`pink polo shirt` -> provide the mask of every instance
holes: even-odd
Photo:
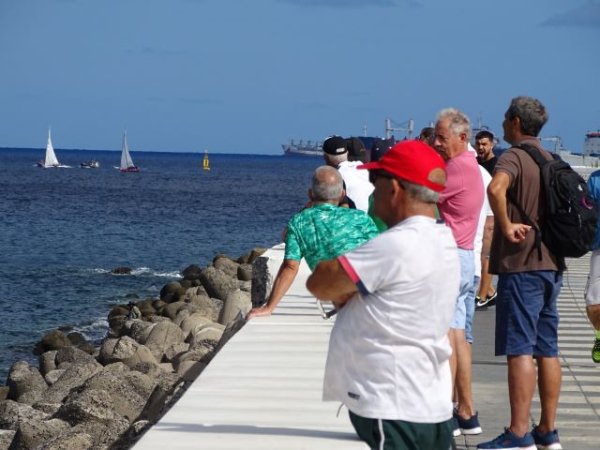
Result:
[[[438,209],[443,220],[451,229],[455,240],[458,247],[465,250],[474,250],[474,241],[480,212],[483,202],[484,191],[481,176],[475,156],[471,152],[466,151],[447,161],[447,180],[445,189],[440,195],[438,203]]]

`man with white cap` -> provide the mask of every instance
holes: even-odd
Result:
[[[347,140],[340,136],[331,136],[323,142],[324,159],[326,164],[335,168],[339,171],[343,178],[347,197],[352,200],[357,209],[368,212],[369,204],[369,197],[373,190],[373,185],[369,182],[367,172],[357,170],[357,167],[363,163],[359,161],[348,161],[348,151]]]
[[[324,381],[324,400],[342,401],[349,410],[351,421],[358,435],[373,448],[415,448],[435,450],[448,450],[452,439],[452,416],[449,329],[459,288],[460,269],[457,247],[450,229],[435,220],[435,207],[439,192],[443,191],[446,180],[444,160],[430,147],[421,141],[403,141],[390,149],[380,160],[359,167],[368,170],[374,189],[375,213],[388,225],[389,229],[356,249],[338,258],[320,262],[307,281],[307,287],[318,299],[331,299],[340,309],[331,334]]]

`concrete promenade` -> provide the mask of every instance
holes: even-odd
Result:
[[[321,318],[314,298],[306,291],[304,284],[309,271],[303,262],[299,276],[273,316],[253,319],[232,338],[171,410],[139,440],[135,450],[194,449],[274,449],[283,450],[306,449],[367,449],[356,438],[344,407],[337,416],[339,404],[321,401],[322,382],[329,335],[333,322]],[[573,450],[600,450],[600,367],[591,362],[590,353],[593,333],[586,319],[583,293],[588,269],[589,257],[569,261],[559,304],[561,314],[560,339],[563,382],[558,419],[558,426],[563,448]],[[473,385],[474,397],[484,432],[479,436],[456,438],[457,449],[474,449],[477,443],[495,437],[508,424],[509,416],[505,359],[493,356],[495,308],[476,312],[474,328],[473,365]],[[283,246],[278,246],[268,251],[270,272],[275,274],[283,256]],[[532,421],[539,417],[539,402],[535,399]]]
[[[583,258],[567,260],[568,270],[564,273],[563,284],[558,304],[561,319],[559,327],[559,348],[563,379],[557,421],[557,426],[562,445],[565,450],[600,450],[600,365],[595,365],[591,359],[591,347],[593,343],[593,330],[586,317],[583,295],[589,268],[589,254]],[[491,439],[501,433],[504,426],[508,426],[510,416],[506,376],[506,362],[504,357],[494,357],[494,346],[495,307],[486,310],[476,311],[474,325],[473,364],[473,389],[475,406],[479,411],[479,417],[484,433],[478,436],[461,436],[456,439],[457,449],[475,449],[477,443]],[[536,393],[534,397],[531,421],[533,425],[539,420],[540,410],[539,400]]]

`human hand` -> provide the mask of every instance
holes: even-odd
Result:
[[[263,306],[252,308],[246,316],[246,320],[249,320],[255,317],[264,316],[269,316],[272,314],[272,310],[264,304]]]
[[[527,234],[532,227],[529,225],[518,223],[510,223],[503,232],[503,233],[508,240],[513,243],[519,243],[524,240]]]

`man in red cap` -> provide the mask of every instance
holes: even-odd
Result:
[[[351,421],[358,435],[373,448],[412,448],[448,450],[452,437],[452,418],[449,328],[458,294],[460,269],[457,248],[450,229],[435,220],[435,206],[446,180],[444,160],[430,147],[421,141],[403,141],[390,149],[380,160],[359,167],[367,170],[374,185],[375,213],[388,225],[389,229],[356,249],[338,258],[320,262],[307,281],[307,288],[318,298],[331,300],[340,309],[331,334],[324,383],[324,400],[342,401],[349,410]]]

